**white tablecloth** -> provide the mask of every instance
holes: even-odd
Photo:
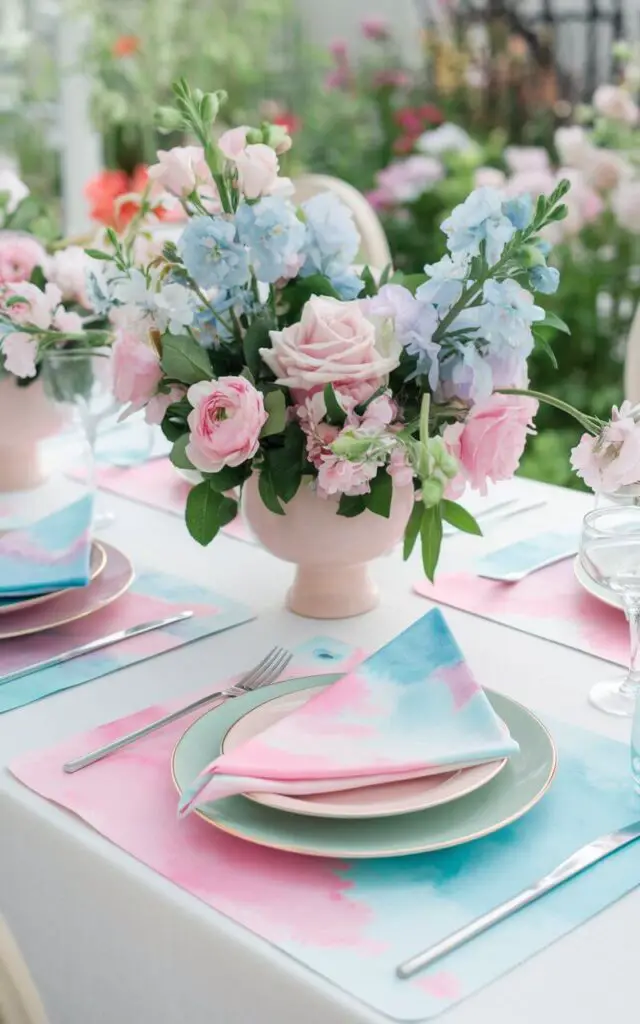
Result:
[[[7,918],[30,965],[53,1024],[299,1024],[382,1023],[382,1018],[137,862],[70,815],[24,789],[4,771],[0,775],[0,912]],[[258,614],[255,621],[0,717],[0,752],[3,765],[22,752],[53,745],[67,737],[155,702],[214,684],[253,662],[273,644],[293,645],[313,636],[329,634],[373,650],[427,610],[427,603],[412,592],[411,584],[421,573],[417,559],[405,565],[396,554],[381,560],[373,568],[384,595],[379,609],[364,617],[341,622],[313,622],[282,611],[282,600],[293,570],[258,548],[222,537],[206,550],[191,542],[180,519],[110,497],[117,519],[106,538],[127,550],[137,561],[204,583],[249,603]],[[637,891],[447,1014],[447,1024],[586,1024],[624,1016],[636,1002],[637,939],[640,895]],[[594,658],[450,609],[446,615],[480,681],[547,713],[626,742],[630,724],[607,717],[587,705],[588,686],[618,670]],[[547,507],[503,523],[484,542],[457,536],[446,541],[446,558],[456,563],[489,541],[497,545],[547,526],[576,525],[589,506],[588,497],[521,480],[518,493],[547,498]]]

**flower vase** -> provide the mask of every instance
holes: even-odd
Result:
[[[48,397],[40,379],[25,386],[19,386],[13,376],[7,376],[0,380],[0,494],[33,489],[44,482],[48,475],[48,468],[42,457],[42,442],[60,432],[67,420],[63,410]]]
[[[386,518],[367,511],[351,518],[338,515],[338,496],[320,497],[314,482],[306,477],[291,502],[283,505],[284,515],[273,514],[263,503],[258,491],[258,476],[255,472],[243,487],[242,506],[247,523],[263,546],[277,557],[296,565],[296,574],[286,599],[286,606],[297,615],[319,619],[334,619],[351,617],[371,611],[379,603],[379,592],[369,574],[368,562],[390,551],[402,539],[414,502],[413,485],[394,486],[390,516]]]

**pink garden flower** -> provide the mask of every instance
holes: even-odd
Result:
[[[339,494],[350,496],[366,494],[370,491],[370,482],[377,474],[379,467],[378,462],[358,461],[353,461],[334,455],[330,455],[323,460],[318,471],[318,484],[319,494],[323,497]]]
[[[237,466],[252,458],[258,450],[260,433],[268,417],[265,408],[262,394],[244,377],[226,376],[210,382],[202,382],[192,385],[186,393],[193,410],[188,417],[190,439],[186,449],[187,457],[196,468],[204,472],[216,473],[226,466]]]
[[[597,437],[584,433],[578,445],[571,451],[571,465],[578,475],[597,493],[614,493],[620,488],[640,481],[640,427],[634,415],[634,410],[630,402],[625,401],[619,409],[614,407],[612,411],[612,418]]]
[[[48,280],[57,285],[60,289],[64,300],[78,303],[87,308],[89,304],[86,293],[86,278],[88,269],[90,265],[90,259],[82,247],[73,245],[57,251],[46,260],[46,273]]]
[[[393,162],[376,175],[377,187],[368,197],[375,207],[392,206],[414,201],[444,177],[444,170],[440,161],[433,157],[418,155],[413,155],[404,160]]]
[[[225,157],[236,165],[239,186],[247,199],[258,199],[261,195],[289,194],[294,190],[290,179],[279,177],[279,163],[275,149],[262,143],[247,144],[248,126],[241,126],[225,132],[218,141],[219,148]]]
[[[0,285],[28,280],[36,266],[44,267],[47,260],[46,252],[38,241],[28,235],[3,230],[0,234]]]
[[[384,41],[390,38],[390,26],[388,20],[382,17],[371,16],[364,18],[361,22],[361,29],[364,37],[372,41]]]
[[[505,161],[510,174],[516,174],[534,172],[544,172],[550,170],[550,165],[548,152],[544,147],[532,146],[507,146],[504,152]]]
[[[443,430],[443,438],[449,451],[459,463],[463,480],[482,494],[486,494],[488,481],[496,482],[512,478],[517,469],[524,449],[527,435],[534,432],[532,423],[538,404],[535,400],[526,397],[494,393],[486,401],[472,406],[465,421],[449,425]],[[456,477],[453,487],[459,486],[462,481]]]
[[[61,301],[62,296],[59,288],[55,284],[48,283],[43,291],[34,284],[26,281],[8,285],[3,292],[3,297],[5,301],[11,296],[20,297],[25,301],[10,306],[10,317],[17,324],[28,324],[43,330],[49,329],[52,325],[54,314]]]
[[[497,189],[501,189],[505,186],[506,180],[506,176],[501,170],[491,167],[479,167],[474,173],[474,189],[486,187]]]
[[[172,385],[167,393],[159,392],[150,399],[145,408],[145,418],[148,424],[159,425],[162,421],[169,406],[184,397],[186,393],[186,387],[182,386]]]
[[[186,146],[158,152],[158,163],[148,167],[149,180],[161,188],[180,198],[185,198],[195,191],[202,189],[209,195],[217,192],[209,167],[204,157],[204,149],[199,146]]]
[[[611,195],[611,208],[620,227],[635,234],[640,234],[640,180],[622,182]]]
[[[399,486],[407,486],[411,484],[413,480],[414,473],[413,469],[407,460],[405,448],[399,445],[392,451],[387,469],[395,484]]]
[[[113,391],[118,401],[129,406],[127,414],[143,408],[155,394],[162,377],[162,373],[158,355],[155,350],[137,334],[122,330],[112,348]]]
[[[605,117],[622,122],[629,125],[634,125],[638,123],[639,108],[628,91],[622,87],[609,84],[603,84],[596,89],[593,98],[593,105],[596,111]]]
[[[34,377],[36,373],[36,358],[38,350],[38,342],[30,335],[23,332],[14,332],[5,336],[2,341],[2,353],[4,357],[5,369],[19,378],[27,378]]]

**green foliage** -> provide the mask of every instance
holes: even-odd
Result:
[[[205,380],[211,380],[213,376],[211,362],[205,349],[193,338],[188,335],[174,336],[166,333],[162,340],[162,349],[161,366],[167,377],[188,385],[198,383]]]
[[[442,518],[440,504],[424,509],[420,526],[423,568],[428,579],[433,582],[441,548],[443,532]]]

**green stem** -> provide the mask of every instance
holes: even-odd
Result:
[[[504,388],[496,389],[496,393],[511,395],[518,395],[532,398],[558,409],[564,412],[575,419],[593,436],[597,436],[602,428],[602,424],[597,418],[588,416],[562,400],[540,392],[528,389]]]

